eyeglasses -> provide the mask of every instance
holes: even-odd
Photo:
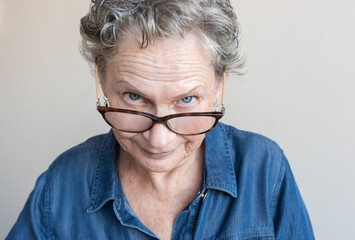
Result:
[[[162,117],[158,117],[148,113],[124,109],[115,108],[100,106],[98,106],[98,110],[109,125],[115,129],[126,132],[135,133],[139,133],[147,131],[153,127],[157,123],[163,124],[170,130],[178,134],[185,135],[195,135],[202,134],[211,130],[217,123],[220,118],[224,115],[224,111],[218,112],[197,112],[173,114]]]
[[[205,133],[213,129],[219,121],[224,115],[225,110],[223,106],[224,96],[225,74],[223,75],[222,106],[220,111],[210,112],[194,112],[173,114],[162,117],[158,117],[149,113],[125,109],[109,107],[108,104],[107,98],[104,97],[105,102],[105,106],[101,106],[99,85],[98,70],[96,65],[95,77],[96,81],[97,105],[97,109],[108,124],[113,128],[120,131],[131,133],[141,133],[150,130],[156,123],[163,124],[170,130],[175,133],[182,135],[197,135]]]

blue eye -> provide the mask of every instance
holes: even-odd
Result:
[[[180,103],[185,104],[189,104],[195,101],[196,99],[196,97],[194,96],[187,96],[189,97],[185,97],[179,100]]]
[[[124,96],[127,98],[128,98],[129,101],[136,102],[140,102],[142,101],[142,97],[139,95],[134,93],[128,92],[123,94],[125,95]]]

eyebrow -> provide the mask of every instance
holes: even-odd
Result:
[[[124,80],[119,80],[115,83],[117,84],[121,84],[119,83],[126,85],[128,85],[129,89],[129,90],[133,91],[141,96],[145,98],[147,98],[147,96],[132,84],[128,81]]]
[[[204,93],[205,91],[205,87],[202,85],[198,85],[194,87],[187,92],[179,95],[175,96],[175,99],[179,99],[184,98],[184,97],[193,95],[193,93],[195,93],[199,91],[201,89],[203,89]]]
[[[183,98],[187,96],[189,96],[194,93],[201,89],[205,92],[206,90],[205,86],[201,84],[200,84],[196,86],[184,93],[180,94],[176,96],[174,96],[175,99],[179,99]],[[118,80],[117,83],[121,83],[128,86],[130,89],[128,90],[131,90],[143,97],[147,99],[149,99],[149,98],[146,94],[141,91],[128,81],[121,79],[122,80]]]

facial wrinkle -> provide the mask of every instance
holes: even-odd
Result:
[[[156,66],[150,65],[144,64],[146,65],[134,65],[127,61],[120,61],[115,64],[115,79],[120,78],[120,76],[129,75],[130,77],[134,77],[151,81],[158,81],[156,82],[163,81],[161,82],[167,81],[176,82],[184,80],[202,79],[206,79],[209,74],[209,70],[205,69],[199,65],[193,66],[193,64],[182,64],[178,66],[176,71],[173,69],[164,67],[160,68]]]

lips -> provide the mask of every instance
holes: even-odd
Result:
[[[142,149],[144,154],[145,155],[150,158],[157,159],[162,159],[167,157],[173,154],[175,150],[169,151],[167,152],[153,153],[146,150]]]

